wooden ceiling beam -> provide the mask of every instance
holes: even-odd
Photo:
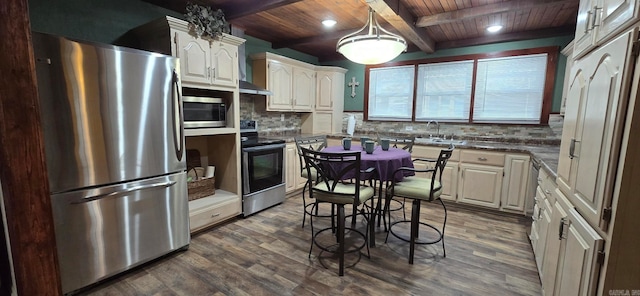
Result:
[[[536,39],[543,38],[571,35],[575,34],[575,26],[573,25],[566,26],[521,32],[510,33],[504,34],[490,35],[483,37],[442,42],[438,42],[436,46],[437,50],[445,49],[490,44],[495,43],[517,41]]]
[[[416,45],[422,51],[428,53],[433,53],[435,49],[435,43],[425,30],[414,27],[414,22],[415,16],[413,16],[408,8],[399,0],[361,0],[368,4],[379,16],[383,18],[401,34],[408,41]]]
[[[511,1],[496,3],[446,12],[427,16],[420,17],[416,22],[416,27],[426,27],[440,25],[485,16],[498,14],[503,12],[529,10],[535,8],[547,6],[558,6],[568,4],[574,4],[578,7],[579,1],[573,0],[513,0]]]

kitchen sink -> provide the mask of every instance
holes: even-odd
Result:
[[[420,143],[421,142],[428,144],[438,144],[447,145],[451,144],[456,145],[465,145],[466,141],[465,140],[461,140],[445,139],[437,137],[434,137],[430,138],[426,138],[420,139]]]

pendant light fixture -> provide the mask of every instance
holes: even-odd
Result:
[[[407,48],[407,44],[403,37],[392,33],[382,28],[377,21],[375,17],[375,13],[371,7],[369,11],[367,23],[358,31],[347,35],[341,38],[337,44],[337,51],[353,62],[361,64],[378,64],[387,62],[395,58]]]

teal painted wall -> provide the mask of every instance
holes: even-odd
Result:
[[[158,18],[168,15],[179,18],[185,18],[180,14],[140,0],[29,0],[29,10],[31,21],[31,28],[37,31],[91,41],[114,44],[119,37],[131,29]],[[415,52],[403,54],[393,61],[401,61],[471,54],[549,46],[558,46],[563,47],[570,42],[573,36],[560,37],[494,44],[442,50],[432,54],[426,54],[422,52]],[[345,78],[345,84],[344,107],[346,111],[362,111],[364,106],[364,66],[346,60],[324,63],[322,65],[337,66],[348,69]],[[271,52],[313,64],[319,64],[318,59],[313,56],[289,49],[271,49],[271,43],[246,35],[246,55],[262,52]],[[566,58],[560,55],[556,76],[556,81],[552,108],[552,112],[558,112],[560,108],[564,70],[566,63]],[[356,89],[356,96],[351,98],[351,88],[346,85],[354,76],[360,84]],[[247,80],[251,81],[252,73],[251,60],[247,57]]]
[[[392,61],[402,61],[463,55],[485,53],[521,49],[551,46],[559,46],[562,50],[573,38],[573,36],[557,37],[495,44],[474,46],[469,47],[441,50],[431,54],[426,54],[422,52],[415,52],[402,54]],[[344,111],[364,111],[364,74],[365,66],[345,60],[343,61],[324,63],[324,65],[329,65],[342,67],[349,70],[345,75],[345,96]],[[554,94],[552,108],[552,112],[559,112],[560,108],[566,59],[562,54],[559,54],[559,59],[558,66],[556,70],[556,82],[554,86]],[[351,98],[351,89],[347,84],[353,76],[360,84],[356,89],[356,96]]]
[[[269,52],[288,57],[294,59],[316,65],[320,64],[319,63],[318,58],[310,55],[286,48],[282,49],[273,49],[271,43],[266,41],[249,36],[245,35],[244,39],[246,39],[245,45],[246,65],[246,80],[252,83],[252,62],[249,56],[256,53]]]
[[[84,40],[113,44],[118,38],[131,29],[155,19],[168,15],[180,18],[185,18],[181,14],[138,0],[28,0],[29,11],[32,30]]]

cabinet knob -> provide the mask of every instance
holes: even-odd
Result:
[[[478,160],[481,161],[487,161],[487,158],[483,157],[478,157]]]

